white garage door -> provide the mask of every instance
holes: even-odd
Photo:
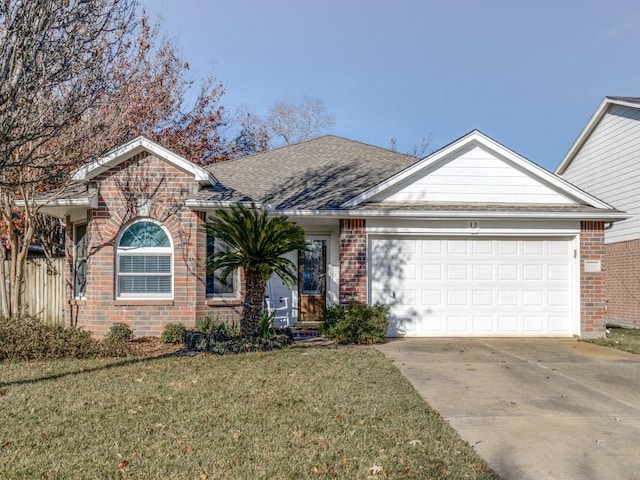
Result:
[[[566,336],[578,333],[577,313],[574,315],[575,289],[573,248],[571,239],[523,239],[499,238],[491,239],[465,238],[385,237],[371,236],[369,247],[369,295],[372,302],[380,301],[391,305],[392,321],[389,336]]]

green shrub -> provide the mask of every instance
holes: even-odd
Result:
[[[334,334],[332,332],[339,320],[344,318],[345,308],[341,305],[330,305],[325,308],[324,318],[323,333],[327,336],[331,336]]]
[[[206,317],[197,322],[197,331],[208,334],[215,334],[220,338],[228,339],[235,338],[240,336],[240,330],[236,322],[230,325],[224,322],[219,321],[210,317]]]
[[[133,332],[130,327],[126,324],[121,322],[116,323],[112,324],[107,335],[105,337],[105,341],[109,343],[114,343],[118,342],[121,343],[133,339]]]
[[[131,352],[125,344],[118,345],[104,343],[92,338],[90,332],[74,327],[67,328],[43,324],[37,317],[26,316],[19,318],[0,318],[0,360],[37,360],[69,357],[80,358],[103,356],[126,356]]]
[[[183,341],[183,336],[186,330],[185,326],[180,323],[170,323],[166,324],[160,337],[161,342],[166,343],[179,343]]]
[[[238,336],[223,338],[220,332],[205,333],[193,331],[187,331],[184,336],[184,340],[186,349],[192,351],[213,353],[220,355],[235,353],[243,353],[259,351],[268,351],[285,348],[293,343],[293,336],[290,329],[282,329],[276,328],[274,335],[270,338],[262,338],[258,336],[248,337],[238,337]]]
[[[388,328],[388,324],[389,306],[377,303],[372,306],[351,303],[345,308],[347,309],[330,307],[327,310],[329,316],[325,315],[325,335],[337,339],[339,343],[352,343],[361,344],[382,343],[385,341]]]
[[[208,316],[201,319],[196,322],[196,327],[199,332],[206,333],[211,333],[215,329],[218,322],[212,317]]]
[[[273,324],[275,317],[275,312],[268,313],[266,311],[261,314],[259,320],[257,333],[259,338],[267,339],[272,338],[275,334],[275,329]]]

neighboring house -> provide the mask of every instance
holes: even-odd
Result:
[[[242,275],[238,274],[227,284],[205,270],[205,256],[225,246],[206,236],[204,222],[218,209],[253,201],[276,215],[285,215],[305,229],[311,251],[289,257],[299,266],[299,286],[290,290],[276,277],[268,282],[268,304],[277,311],[280,325],[321,320],[326,303],[381,302],[391,304],[391,336],[604,336],[604,282],[601,268],[604,251],[604,225],[627,216],[475,130],[422,160],[332,135],[201,168],[141,136],[76,172],[77,187],[67,196],[47,203],[45,211],[65,219],[70,242],[68,269],[68,323],[84,326],[100,336],[116,321],[129,322],[137,335],[158,335],[167,322],[182,322],[190,327],[203,316],[233,321],[241,312]]]
[[[588,191],[610,204],[628,213],[631,218],[605,227],[606,253],[605,257],[607,294],[607,321],[614,323],[640,323],[640,98],[620,97],[605,97],[556,170],[556,173],[581,188]]]

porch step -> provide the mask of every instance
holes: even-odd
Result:
[[[293,336],[294,340],[298,341],[310,339],[317,338],[321,337],[321,327],[324,323],[320,321],[314,321],[300,322],[300,321],[295,323],[291,329]]]
[[[293,326],[294,329],[298,328],[301,329],[316,329],[320,330],[322,327],[324,323],[323,321],[297,321]]]

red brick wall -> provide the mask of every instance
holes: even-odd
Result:
[[[224,322],[229,324],[238,323],[242,314],[242,300],[245,290],[244,277],[241,271],[238,273],[240,285],[239,296],[236,298],[207,298],[206,293],[206,262],[200,262],[198,266],[197,285],[196,319],[199,320],[209,316],[219,322]],[[200,212],[199,215],[202,221],[198,228],[197,237],[197,251],[202,253],[203,258],[206,254],[206,233],[205,226],[206,216],[204,212]]]
[[[339,304],[346,304],[353,302],[365,304],[367,300],[366,243],[366,227],[364,219],[340,219],[340,245],[339,249],[340,261]]]
[[[640,239],[605,245],[605,255],[607,267],[606,274],[606,287],[608,301],[606,318],[607,322],[634,323],[640,323]]]
[[[581,262],[580,271],[581,335],[586,337],[604,336],[606,308],[605,264],[604,257],[605,252],[604,237],[604,222],[581,222],[580,257]],[[588,260],[601,262],[601,272],[585,272],[585,262]]]
[[[197,302],[202,300],[204,285],[203,273],[204,251],[198,249],[201,238],[202,216],[184,206],[184,200],[192,188],[193,178],[188,174],[144,152],[100,175],[95,179],[99,185],[99,206],[94,211],[88,230],[89,252],[86,296],[84,300],[72,300],[71,285],[68,290],[70,299],[68,315],[72,322],[89,330],[99,337],[106,334],[113,322],[125,322],[132,327],[136,336],[159,335],[167,322],[181,322],[191,328],[195,323]],[[174,300],[117,300],[115,294],[115,244],[117,236],[124,226],[138,218],[151,218],[161,223],[169,232],[174,248]],[[146,206],[139,202],[148,199]]]

